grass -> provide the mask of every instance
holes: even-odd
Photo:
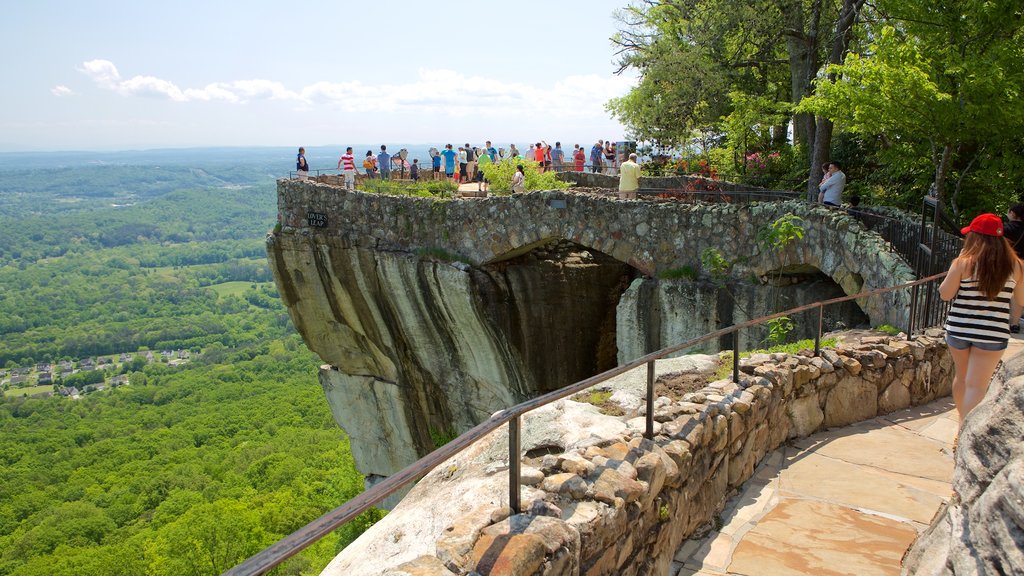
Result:
[[[442,248],[434,248],[420,248],[416,250],[418,256],[425,259],[431,259],[446,262],[454,262],[458,261],[467,263],[468,259],[448,251]]]
[[[621,416],[625,414],[624,410],[617,404],[610,401],[613,392],[610,390],[593,390],[582,392],[571,397],[570,399],[578,402],[591,404],[597,407],[602,414],[613,416]]]
[[[5,392],[4,395],[10,397],[30,396],[30,395],[53,391],[53,385],[42,385],[40,386],[36,386],[21,388],[10,389]]]
[[[658,277],[662,279],[677,279],[696,280],[698,276],[697,270],[691,266],[687,265],[683,265],[683,266],[662,271],[658,273]]]
[[[901,333],[902,330],[887,324],[883,324],[874,328],[874,330],[884,333],[891,336],[895,336]]]

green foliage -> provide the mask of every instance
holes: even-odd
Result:
[[[683,265],[683,266],[662,271],[658,273],[658,277],[662,279],[677,279],[696,280],[698,277],[698,271],[693,266],[687,265]]]
[[[802,240],[805,234],[802,225],[802,219],[792,214],[786,214],[757,231],[756,240],[763,249],[781,251],[797,240]]]
[[[362,181],[359,187],[360,191],[384,194],[417,196],[422,197],[435,197],[452,196],[458,189],[458,184],[449,179],[433,180],[420,180],[419,182],[373,179]]]
[[[734,263],[727,260],[721,252],[715,248],[706,248],[701,254],[700,258],[702,267],[710,276],[714,280],[724,283],[730,272]]]
[[[784,343],[788,335],[795,327],[795,325],[790,317],[784,316],[767,321],[768,330],[768,334],[766,338],[766,343],[770,346],[780,345]]]
[[[902,330],[893,326],[886,324],[884,324],[873,328],[874,330],[879,331],[891,336],[895,336],[903,332]]]
[[[454,428],[450,426],[444,429],[437,429],[431,428],[430,433],[431,439],[435,449],[443,446],[458,437],[458,433]]]
[[[8,365],[153,348],[203,348],[201,357],[179,370],[159,363],[147,366],[141,357],[121,368],[131,375],[131,384],[80,399],[5,397],[0,401],[0,572],[6,576],[60,575],[217,574],[363,491],[363,479],[355,468],[345,435],[336,427],[315,378],[316,360],[292,331],[269,274],[262,239],[275,214],[272,187],[159,193],[164,183],[132,196],[133,207],[113,208],[87,193],[109,183],[89,181],[90,174],[131,175],[146,190],[146,170],[83,171],[77,188],[85,198],[72,209],[55,209],[44,219],[29,212],[37,203],[61,206],[74,200],[57,191],[34,189],[2,207],[0,249],[0,364]],[[316,575],[341,548],[383,515],[372,509],[286,563],[280,573]],[[84,385],[103,375],[101,371],[75,373],[64,384]],[[34,172],[25,185],[38,187],[47,174]],[[0,183],[17,180],[0,171]]]
[[[814,98],[802,103],[802,109],[824,115],[865,139],[879,139],[895,148],[878,155],[909,164],[918,159],[929,168],[914,182],[918,200],[931,182],[955,213],[1000,210],[1013,201],[1015,187],[1024,172],[1018,155],[1024,144],[1020,136],[1024,127],[1024,96],[1018,88],[1024,84],[1024,12],[1020,3],[1012,0],[971,0],[938,7],[933,0],[885,0],[877,6],[882,17],[872,24],[871,44],[859,54],[851,54],[842,66],[834,68],[835,81],[821,80]]]
[[[488,181],[492,192],[503,193],[510,193],[512,178],[519,164],[524,166],[525,186],[526,191],[543,190],[561,190],[569,187],[568,183],[558,179],[556,172],[551,171],[540,174],[537,161],[523,159],[508,159],[488,164],[481,166]]]

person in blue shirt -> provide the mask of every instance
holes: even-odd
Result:
[[[380,150],[382,151],[377,155],[378,164],[378,168],[380,172],[380,177],[382,180],[386,180],[390,179],[391,165],[391,157],[386,151],[386,145],[381,145]]]
[[[446,177],[450,178],[454,177],[456,159],[458,155],[453,149],[451,144],[447,144],[445,148],[440,154],[444,157],[445,167],[445,171]]]
[[[440,179],[440,172],[442,157],[441,153],[437,152],[433,149],[434,155],[433,153],[432,157],[433,179],[436,180]]]
[[[491,142],[487,140],[485,148],[486,153],[490,156],[491,162],[496,162],[498,155],[498,151],[493,147]]]

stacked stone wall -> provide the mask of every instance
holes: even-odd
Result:
[[[759,460],[786,441],[830,427],[844,426],[950,394],[953,365],[939,329],[913,340],[879,336],[825,350],[819,358],[804,354],[757,354],[741,361],[741,382],[716,381],[675,401],[663,396],[655,401],[655,438],[642,437],[643,419],[634,412],[618,417],[598,414],[595,407],[566,400],[524,416],[523,514],[512,514],[507,505],[507,465],[500,458],[508,437],[496,432],[426,476],[399,507],[339,555],[323,574],[445,576],[475,574],[540,575],[570,574],[607,575],[667,574],[671,559],[681,542],[710,524],[732,494],[753,474]],[[613,401],[626,407],[643,405],[636,387],[624,380],[610,382]],[[564,424],[561,433],[536,432],[544,419]],[[588,430],[579,426],[581,406],[592,411],[583,410]]]
[[[536,192],[509,197],[451,200],[368,194],[307,181],[283,180],[278,183],[280,232],[269,243],[285,247],[310,241],[387,252],[438,252],[453,260],[476,266],[511,258],[555,239],[564,239],[609,255],[653,278],[683,269],[701,270],[701,255],[707,247],[719,250],[728,259],[738,259],[734,272],[738,277],[761,276],[789,265],[811,265],[833,279],[848,295],[914,280],[913,272],[879,235],[866,230],[846,212],[809,205],[799,201],[744,204],[718,204],[647,201],[624,201],[609,197],[558,191]],[[759,253],[756,247],[757,232],[788,213],[801,217],[806,237],[783,252]],[[893,292],[858,303],[874,324],[905,325],[909,309],[909,292]]]

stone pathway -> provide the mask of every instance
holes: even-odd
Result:
[[[952,444],[957,428],[957,413],[950,397],[929,404],[883,416],[848,427],[819,433],[780,448],[766,458],[738,495],[729,501],[720,516],[723,525],[703,538],[685,541],[675,557],[669,576],[766,576],[899,575],[901,557],[918,534],[925,529],[942,502],[951,496]],[[1024,350],[1024,338],[1017,336],[1011,341],[1007,358]]]

